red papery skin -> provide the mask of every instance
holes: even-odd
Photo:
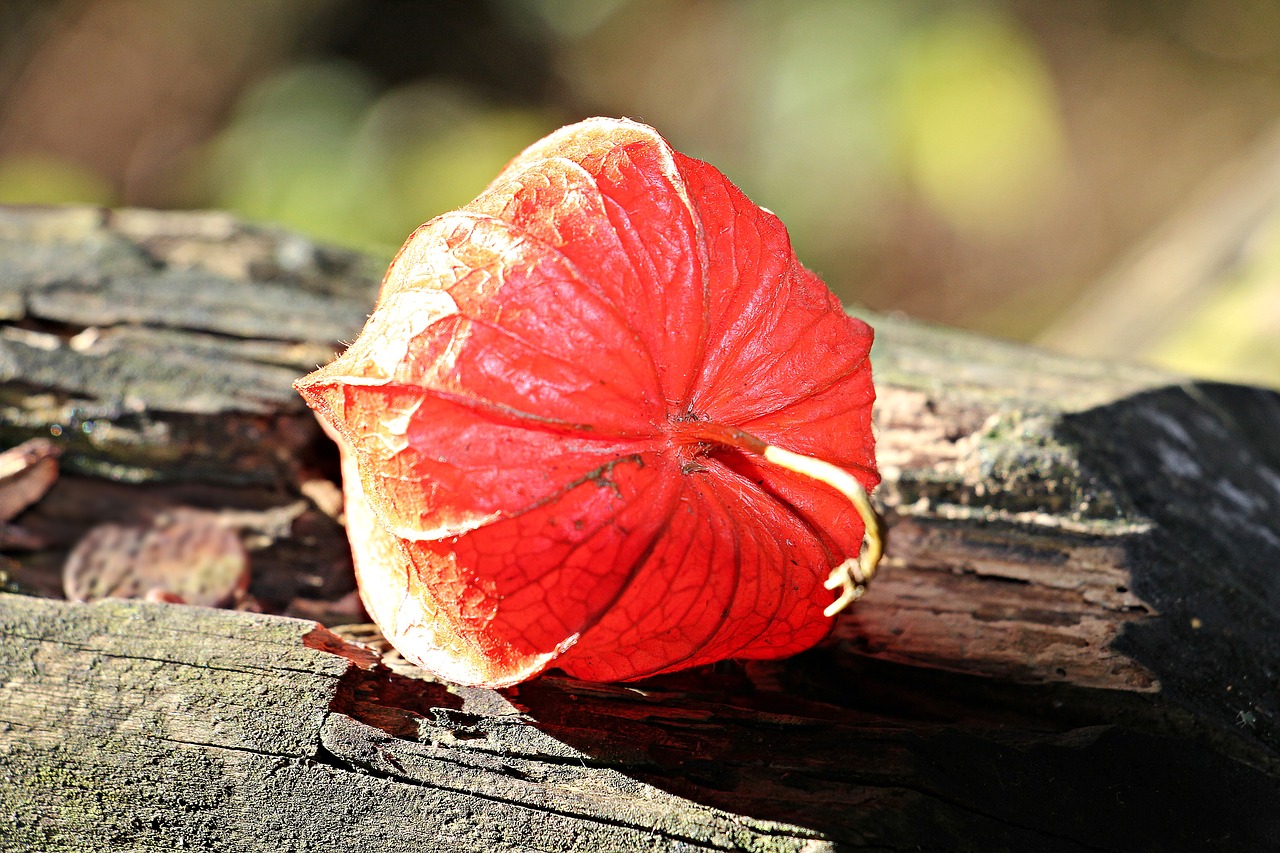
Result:
[[[846,499],[827,485],[772,465],[730,439],[733,426],[772,444],[842,466],[870,491],[877,483],[871,427],[870,327],[850,317],[817,276],[799,264],[778,217],[754,205],[714,167],[674,152],[652,128],[631,121],[596,118],[562,129],[518,155],[476,201],[424,224],[410,237],[387,272],[377,305],[360,336],[340,358],[296,383],[343,450],[347,524],[364,604],[388,639],[406,658],[453,682],[509,686],[553,666],[588,681],[629,680],[730,658],[774,658],[807,649],[828,634],[828,573],[861,546],[864,522]]]

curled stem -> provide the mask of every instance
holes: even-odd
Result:
[[[695,438],[736,447],[761,456],[770,463],[821,482],[837,490],[849,500],[865,523],[863,541],[858,555],[846,559],[832,570],[824,585],[827,590],[841,590],[838,598],[823,611],[825,616],[832,617],[864,595],[883,554],[883,541],[879,518],[871,504],[866,490],[851,474],[834,464],[768,444],[759,438],[738,428],[715,423],[695,422],[685,425],[686,433]]]
[[[832,570],[824,585],[829,590],[841,589],[839,597],[824,610],[824,615],[831,617],[862,597],[875,573],[883,552],[883,544],[878,516],[871,505],[865,488],[849,472],[825,461],[793,452],[769,444],[763,451],[763,457],[769,462],[825,483],[843,494],[853,505],[864,522],[864,534],[862,546],[857,556],[848,558]]]

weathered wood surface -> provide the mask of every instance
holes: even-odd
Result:
[[[735,665],[633,685],[588,685],[550,676],[513,691],[453,690],[382,667],[306,620],[146,603],[69,604],[29,595],[59,596],[61,560],[93,524],[144,519],[175,505],[214,509],[238,520],[252,558],[252,594],[266,609],[344,621],[338,600],[351,584],[341,529],[321,507],[335,458],[288,384],[356,333],[376,290],[377,263],[212,214],[6,210],[0,219],[0,446],[41,434],[62,444],[62,476],[49,495],[14,521],[39,547],[2,554],[13,595],[0,599],[0,849],[469,849],[1268,850],[1280,843],[1280,395],[1260,389],[1195,383],[1149,370],[1075,360],[889,318],[877,318],[878,429],[885,483],[877,497],[891,531],[885,571],[824,647],[786,661]]]

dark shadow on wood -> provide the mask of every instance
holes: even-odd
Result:
[[[1266,771],[1225,756],[1230,746],[1176,704],[1154,697],[1053,685],[1007,685],[981,678],[858,659],[825,648],[777,665],[724,666],[631,685],[588,685],[552,677],[505,692],[538,729],[576,750],[593,766],[616,768],[629,776],[697,803],[738,814],[805,827],[851,849],[1118,850],[1265,850],[1280,837],[1280,789]],[[775,691],[755,689],[749,670],[772,670]]]
[[[1215,383],[1195,383],[1151,390],[1102,407],[1063,417],[1061,431],[1078,446],[1082,469],[1128,497],[1136,513],[1154,522],[1149,535],[1130,542],[1128,564],[1135,593],[1155,607],[1156,618],[1127,624],[1114,645],[1158,675],[1164,694],[1222,728],[1265,747],[1274,761],[1280,762],[1280,442],[1280,394],[1262,389]]]

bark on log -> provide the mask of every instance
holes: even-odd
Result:
[[[823,647],[783,662],[736,664],[629,685],[592,685],[552,676],[503,692],[440,686],[306,619],[160,604],[58,602],[65,554],[93,524],[143,520],[175,506],[217,510],[242,531],[252,556],[252,594],[266,609],[341,621],[330,606],[352,584],[341,528],[319,507],[335,458],[288,384],[357,333],[376,291],[377,263],[215,214],[4,209],[0,217],[0,446],[43,435],[62,446],[62,476],[46,497],[14,521],[37,547],[0,554],[12,594],[0,599],[0,850],[298,849],[783,850],[1272,850],[1280,838],[1280,395],[1263,389],[1200,383],[1142,368],[1077,360],[886,317],[875,318],[880,456],[886,479],[877,499],[891,530],[884,573]]]

